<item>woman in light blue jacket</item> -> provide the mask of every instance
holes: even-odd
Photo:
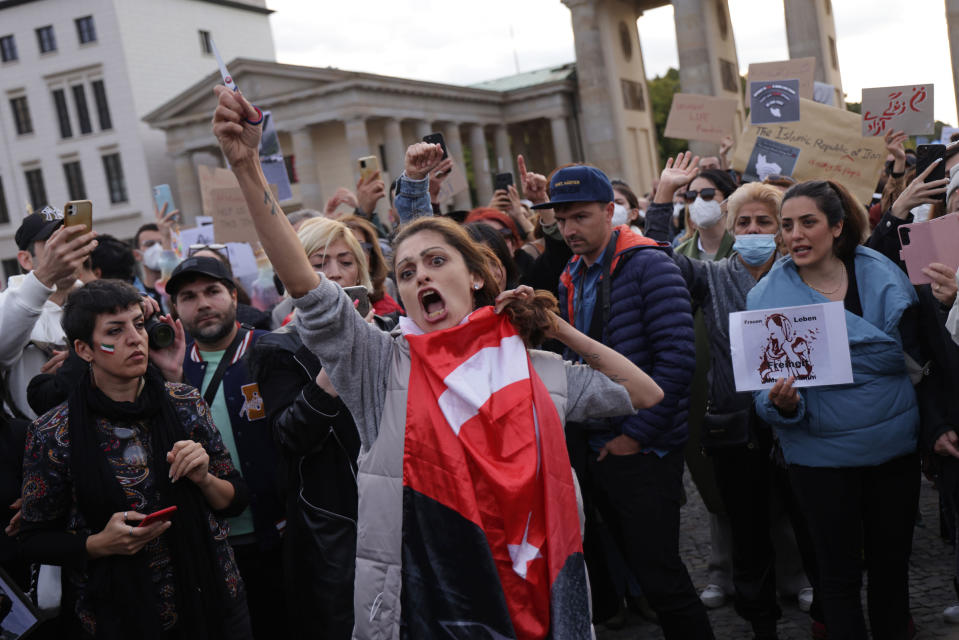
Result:
[[[914,342],[916,293],[901,270],[883,255],[858,245],[867,226],[865,212],[840,184],[813,180],[793,186],[784,196],[781,212],[782,240],[788,254],[748,293],[747,309],[762,309],[840,301],[844,303],[854,379],[853,384],[795,389],[792,378],[778,380],[774,387],[754,394],[758,416],[774,427],[781,442],[795,493],[808,521],[821,573],[821,599],[828,638],[861,639],[867,638],[860,598],[863,564],[868,572],[868,609],[873,638],[906,639],[911,632],[908,591],[908,561],[919,494],[920,467],[916,451],[919,415],[915,394],[906,371],[902,342]]]

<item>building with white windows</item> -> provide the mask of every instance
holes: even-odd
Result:
[[[266,0],[0,0],[0,255],[6,275],[16,272],[14,235],[29,203],[35,210],[49,203],[59,207],[71,199],[93,200],[95,230],[129,239],[141,223],[153,219],[152,184],[176,184],[174,159],[167,154],[164,134],[146,125],[141,118],[217,68],[209,44],[211,35],[226,59],[242,55],[264,60],[276,59]]]

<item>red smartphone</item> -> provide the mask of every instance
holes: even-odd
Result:
[[[177,510],[177,506],[174,505],[157,511],[147,515],[136,527],[144,527],[159,522],[170,521]]]

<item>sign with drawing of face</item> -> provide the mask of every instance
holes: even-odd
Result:
[[[851,383],[853,380],[845,319],[845,311],[841,302],[730,313],[730,344],[737,391],[750,391],[773,386],[778,379],[794,377],[794,387],[807,387]]]

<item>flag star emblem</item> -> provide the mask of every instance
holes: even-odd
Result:
[[[521,543],[517,545],[511,544],[507,545],[509,554],[513,565],[513,569],[515,573],[525,580],[527,575],[528,564],[534,560],[542,557],[539,548],[528,542],[529,525],[532,515],[530,512]]]

